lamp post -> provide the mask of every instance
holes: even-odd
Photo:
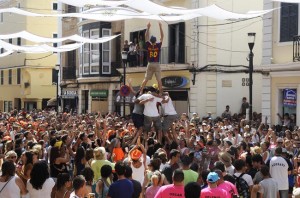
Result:
[[[58,95],[59,89],[59,74],[58,76],[59,73],[60,65],[56,65],[55,68],[57,80],[56,85],[56,111],[58,114],[59,106],[59,93]]]
[[[253,77],[253,56],[254,58],[253,50],[252,52],[255,42],[255,37],[256,33],[250,32],[252,33],[248,33],[248,45],[250,50],[249,57],[249,120],[252,121],[252,95]]]
[[[122,51],[121,56],[122,54],[123,69],[123,84],[126,85],[126,64],[128,53],[127,51]],[[126,113],[125,115],[125,110],[126,96],[123,96],[123,115],[125,119]]]

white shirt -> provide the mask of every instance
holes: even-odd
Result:
[[[234,137],[236,138],[237,138],[236,144],[237,143],[238,144],[243,141],[243,139],[241,135],[239,134]]]
[[[33,188],[32,184],[31,184],[29,179],[27,183],[27,188],[29,195],[30,198],[51,198],[51,193],[52,189],[55,184],[54,180],[51,178],[47,178],[42,187],[42,189],[37,190]]]
[[[156,102],[161,102],[162,100],[162,98],[157,98],[159,97],[154,96],[151,94],[144,94],[142,95],[138,98],[140,101],[145,100],[152,98],[154,98],[154,100],[153,101],[149,101],[144,104],[144,115],[150,117],[157,117],[159,116],[159,112],[158,112],[156,104],[158,103]]]
[[[0,191],[2,188],[2,191],[0,195],[0,197],[7,198],[16,198],[20,197],[20,189],[18,185],[16,184],[16,180],[17,176],[13,176],[8,182],[9,183],[5,182],[0,182]]]
[[[278,189],[281,190],[287,190],[289,189],[288,178],[288,164],[285,159],[279,156],[275,156],[271,158],[270,163],[270,173],[272,178],[275,179],[278,185]]]
[[[252,177],[248,174],[244,174],[242,177],[247,183],[249,187],[252,186],[253,186],[253,182]],[[234,173],[235,176],[238,177],[243,173]]]
[[[166,115],[177,115],[177,113],[173,105],[172,101],[170,97],[168,97],[169,99],[167,103],[162,103],[162,108],[165,116]]]

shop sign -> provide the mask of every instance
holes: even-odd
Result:
[[[283,98],[283,105],[285,106],[296,107],[297,103],[297,93],[296,89],[284,89],[283,94],[284,95]]]
[[[186,77],[176,76],[167,76],[169,77],[165,77],[160,80],[162,80],[162,84],[164,87],[171,88],[178,88],[186,86],[188,82],[188,79]]]
[[[107,98],[108,96],[108,90],[91,90],[90,93],[91,98],[92,97]]]
[[[74,99],[77,95],[77,90],[64,90],[62,94],[62,98],[65,99]]]

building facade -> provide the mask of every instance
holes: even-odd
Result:
[[[249,97],[248,57],[249,51],[247,39],[247,32],[257,32],[256,41],[254,49],[254,67],[260,67],[262,60],[263,21],[259,18],[240,21],[221,21],[206,17],[200,17],[191,21],[179,22],[170,22],[162,21],[164,36],[160,57],[160,65],[162,69],[163,82],[174,82],[173,86],[167,83],[162,87],[171,93],[176,109],[180,113],[185,112],[189,113],[198,112],[201,116],[205,116],[207,112],[212,112],[214,117],[221,115],[226,105],[230,105],[232,113],[239,113],[243,97]],[[100,111],[104,113],[111,112],[117,112],[123,116],[123,99],[119,93],[124,73],[121,54],[125,40],[135,43],[144,42],[147,23],[151,23],[150,35],[156,36],[158,40],[160,36],[158,22],[139,19],[113,22],[109,22],[85,20],[78,21],[76,31],[84,37],[95,38],[112,35],[121,34],[121,36],[109,42],[102,44],[86,44],[73,55],[66,55],[72,57],[76,57],[76,78],[69,82],[65,81],[64,71],[62,75],[62,95],[64,108],[68,101],[72,100],[79,113]],[[250,10],[263,10],[264,3],[258,0],[248,2],[243,2],[236,0],[225,1],[219,0],[202,1],[198,0],[186,1],[174,0],[176,1],[160,1],[161,4],[170,7],[200,8],[215,4],[229,11],[240,13],[245,13]],[[145,52],[142,57],[140,53],[135,58],[135,64],[127,60],[126,79],[131,79],[134,87],[139,89],[145,74],[147,62]],[[253,93],[262,93],[262,73],[254,73]],[[262,108],[261,95],[254,94],[253,101],[253,111],[260,113]],[[132,96],[125,97],[126,115],[132,108]],[[152,80],[147,83],[148,87],[157,82],[154,76]],[[65,63],[64,67],[73,64]]]
[[[263,32],[263,50],[262,69],[264,72],[262,83],[262,111],[263,117],[267,117],[270,124],[282,124],[280,117],[288,112],[289,116],[294,115],[297,126],[300,122],[300,107],[299,109],[300,101],[300,97],[299,93],[300,87],[299,50],[299,4],[273,2],[268,0],[264,0],[264,9],[275,8],[280,8],[275,10],[264,17]]]
[[[47,101],[56,96],[56,90],[57,76],[54,68],[57,63],[57,54],[53,53],[35,54],[28,54],[15,52],[8,56],[1,58],[0,65],[0,93],[0,110],[5,111],[9,111],[15,108],[19,109],[24,108],[27,110],[31,110],[35,108],[40,109],[47,107]],[[27,17],[11,13],[0,13],[0,34],[9,34],[22,31],[26,31],[40,36],[53,38],[57,36],[57,28],[58,26],[56,18]],[[34,9],[36,12],[52,14],[57,13],[57,1],[41,0],[37,1],[33,0],[12,0],[1,4],[1,8],[16,7],[26,10],[30,10]],[[36,43],[20,38],[16,38],[14,39],[9,39],[8,42],[17,45],[32,45]],[[5,53],[5,50],[1,48],[1,53]]]
[[[253,51],[254,55],[254,68],[260,67],[262,58],[262,28],[263,22],[260,17],[246,20],[234,21],[229,20],[223,21],[205,17],[200,17],[193,20],[191,26],[191,62],[193,66],[190,79],[195,82],[190,86],[190,106],[191,112],[197,112],[201,117],[207,115],[207,112],[211,112],[213,117],[220,116],[225,109],[225,105],[229,105],[232,113],[239,113],[241,108],[242,98],[245,97],[249,100],[249,76],[247,68],[249,64],[248,59],[249,52],[247,36],[248,32],[256,32],[256,39]],[[263,2],[258,0],[250,1],[228,0],[230,1],[214,0],[205,1],[197,0],[192,0],[192,8],[200,8],[215,4],[220,7],[229,11],[237,13],[245,13],[251,10],[263,10]],[[253,73],[253,112],[261,113],[261,95],[256,93],[261,93],[262,77],[261,73]]]

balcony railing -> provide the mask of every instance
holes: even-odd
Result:
[[[168,47],[162,47],[160,53],[160,64],[185,64],[189,62],[188,56],[189,54],[189,47],[170,46]],[[147,65],[147,52],[144,52],[143,57],[142,59],[140,55],[132,56],[128,56],[127,62],[127,66],[130,67],[134,67],[139,66],[146,67]],[[119,65],[119,68],[123,66],[121,65]]]
[[[63,76],[62,74],[63,80],[72,80],[76,79],[76,67],[63,67]]]
[[[293,62],[295,62],[300,61],[300,36],[294,36],[293,39]]]

